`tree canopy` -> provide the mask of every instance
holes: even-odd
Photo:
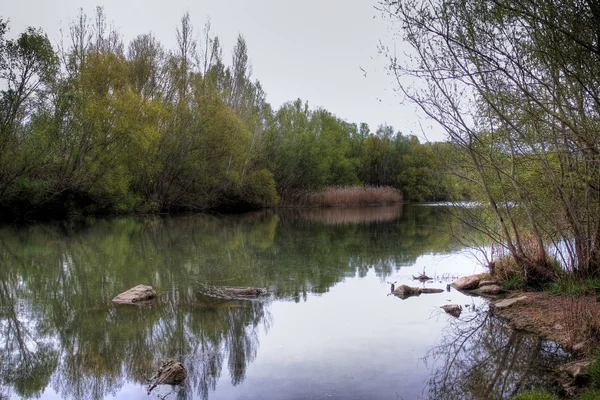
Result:
[[[40,29],[28,28],[15,39],[8,39],[8,22],[0,20],[0,162],[0,205],[3,215],[24,217],[41,211],[58,215],[73,214],[174,211],[274,206],[281,199],[291,202],[298,197],[328,186],[345,185],[394,186],[409,200],[436,200],[450,198],[452,193],[438,160],[442,145],[422,143],[414,136],[405,136],[388,126],[381,126],[373,133],[366,124],[348,123],[323,108],[313,109],[299,98],[273,110],[259,81],[253,78],[248,46],[243,36],[238,37],[228,65],[218,37],[212,32],[209,20],[201,32],[194,28],[189,14],[185,13],[175,31],[176,49],[165,49],[152,34],[140,34],[126,44],[119,33],[109,26],[102,7],[98,7],[93,18],[82,11],[70,25],[65,46],[54,47]]]

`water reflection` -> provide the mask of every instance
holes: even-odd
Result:
[[[381,282],[404,266],[412,265],[421,254],[447,253],[460,248],[448,233],[457,226],[440,209],[421,207],[402,210],[398,207],[385,207],[378,216],[375,208],[342,211],[337,209],[278,214],[272,212],[226,217],[204,215],[173,217],[94,219],[0,229],[0,397],[31,398],[54,392],[61,398],[88,399],[115,395],[127,384],[144,385],[162,359],[173,358],[183,360],[189,374],[185,386],[175,393],[178,398],[207,398],[227,372],[232,386],[240,384],[257,355],[260,334],[267,332],[274,323],[268,302],[220,301],[199,296],[198,283],[217,285],[267,287],[275,301],[304,301],[310,293],[326,293],[344,279],[375,272]],[[149,307],[115,307],[107,303],[115,294],[140,283],[149,284],[159,290],[159,300]]]
[[[490,315],[484,308],[466,318],[458,319],[451,322],[440,344],[431,349],[426,360],[437,366],[429,382],[429,399],[507,399],[518,392],[542,386],[549,379],[549,373],[556,364],[567,362],[569,358],[568,354],[557,344],[534,335],[512,329],[506,322]]]
[[[322,223],[330,225],[368,223],[392,221],[402,217],[403,204],[396,204],[396,205],[369,207],[318,208],[285,209],[278,212],[284,219],[294,219]]]

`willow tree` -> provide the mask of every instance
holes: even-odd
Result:
[[[481,198],[489,203],[495,219],[494,229],[480,224],[480,229],[508,251],[527,278],[534,280],[547,275],[550,256],[555,256],[568,268],[582,275],[592,275],[600,272],[600,146],[599,140],[600,104],[600,7],[594,2],[534,0],[483,0],[467,1],[445,0],[383,0],[380,8],[401,27],[403,39],[412,47],[410,56],[403,59],[391,56],[391,69],[396,74],[401,91],[446,130],[452,142],[461,147],[469,157],[462,174],[478,187]],[[418,83],[408,86],[406,76],[417,78]]]

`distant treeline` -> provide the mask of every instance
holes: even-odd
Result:
[[[449,143],[422,143],[414,136],[405,136],[388,126],[381,126],[373,133],[367,124],[347,123],[323,108],[313,109],[299,99],[285,104],[277,110],[272,109],[259,82],[253,79],[245,39],[239,35],[229,66],[225,64],[222,47],[208,22],[202,32],[195,32],[187,13],[176,30],[177,48],[166,50],[151,33],[139,35],[126,45],[119,33],[108,26],[102,8],[91,18],[82,11],[71,24],[60,46],[53,46],[41,30],[29,28],[13,39],[9,39],[7,19],[0,19],[0,207],[3,216],[24,216],[42,212],[55,215],[103,213],[149,212],[273,206],[282,198],[289,200],[334,185],[392,186],[402,192],[405,200],[445,200],[457,191],[457,184],[444,174],[442,160],[451,151]]]

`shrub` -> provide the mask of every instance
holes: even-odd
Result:
[[[275,185],[275,181],[272,173],[266,169],[262,169],[247,176],[241,189],[241,199],[253,206],[257,206],[261,207],[266,206],[273,206],[277,204],[279,200]]]
[[[600,351],[596,351],[595,357],[593,361],[590,365],[589,367],[589,371],[591,382],[591,386],[596,389],[600,389]]]
[[[573,345],[585,341],[591,343],[597,343],[600,338],[600,313],[595,306],[595,302],[590,303],[590,299],[576,296],[570,296],[562,303],[562,324],[568,336],[570,344]],[[598,371],[598,381],[600,385],[600,362],[595,361]]]
[[[548,291],[554,294],[567,294],[579,296],[595,294],[595,289],[600,287],[600,278],[590,278],[584,279],[576,277],[572,275],[565,275],[555,282],[547,286]]]
[[[600,390],[590,390],[583,392],[578,398],[578,400],[596,400],[600,399]]]
[[[541,289],[566,276],[557,260],[552,257],[546,257],[545,261],[536,261],[536,246],[530,241],[524,240],[522,246],[525,250],[524,258],[519,264],[511,254],[506,252],[498,245],[492,245],[492,256],[496,256],[489,266],[490,271],[494,278],[500,281],[505,288],[513,290],[520,290],[527,287]]]

